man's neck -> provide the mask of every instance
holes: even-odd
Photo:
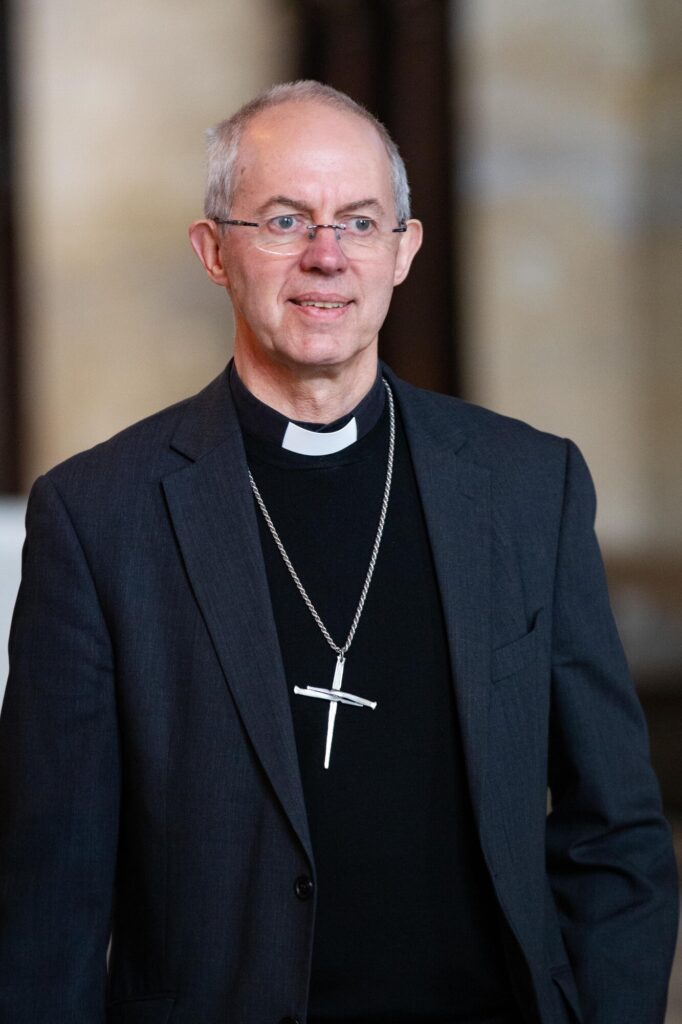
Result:
[[[292,368],[273,364],[255,365],[248,359],[240,358],[240,353],[235,350],[235,365],[240,378],[246,388],[262,402],[294,421],[312,423],[330,423],[342,417],[356,406],[372,387],[376,378],[377,370],[376,354],[366,359],[359,365]]]

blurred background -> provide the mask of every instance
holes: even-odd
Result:
[[[100,0],[0,0],[0,694],[6,677],[6,637],[19,575],[25,496],[34,478],[58,461],[111,435],[132,421],[197,390],[222,369],[231,351],[232,326],[225,294],[209,284],[186,239],[187,224],[202,213],[203,130],[272,82],[310,75],[347,91],[384,119],[406,158],[416,213],[425,223],[426,241],[408,281],[399,289],[382,337],[382,354],[397,372],[418,384],[462,396],[577,441],[591,466],[600,499],[597,526],[607,565],[614,606],[650,727],[652,750],[667,810],[679,837],[682,818],[682,284],[682,4],[677,0],[516,0],[249,0],[153,0],[105,4]],[[669,1023],[682,1023],[682,967],[672,983]]]

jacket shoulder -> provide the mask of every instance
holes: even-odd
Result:
[[[495,507],[500,512],[505,508],[510,516],[526,518],[530,515],[544,526],[558,522],[563,504],[572,454],[576,456],[576,465],[585,466],[574,444],[566,439],[538,429],[523,421],[457,398],[413,387],[395,379],[396,391],[409,437],[417,440],[421,451],[425,442],[430,449],[457,456],[460,466],[470,465],[479,475],[479,480],[487,480]],[[591,481],[586,468],[581,492],[591,502]]]
[[[48,470],[45,475],[61,493],[86,490],[96,481],[105,482],[110,490],[118,486],[129,490],[132,484],[157,481],[166,473],[186,464],[186,459],[171,448],[171,442],[180,424],[192,407],[208,409],[222,399],[225,388],[224,372],[199,392],[164,408],[126,427],[108,439],[70,457]]]
[[[487,408],[460,398],[416,387],[399,380],[398,385],[401,398],[421,420],[435,425],[448,423],[448,433],[459,431],[469,448],[480,459],[494,463],[502,459],[512,457],[546,457],[551,459],[564,458],[569,441],[557,435],[537,428],[525,421]]]

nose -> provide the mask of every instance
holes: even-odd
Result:
[[[301,256],[301,268],[310,271],[317,271],[327,274],[337,273],[345,269],[348,264],[348,260],[337,238],[337,233],[332,226],[319,225],[315,228],[314,237],[308,241],[306,247]]]

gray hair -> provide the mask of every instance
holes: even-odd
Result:
[[[234,193],[234,173],[240,141],[244,130],[253,118],[263,110],[287,102],[315,101],[340,110],[353,113],[371,124],[379,134],[388,155],[397,220],[401,222],[410,218],[410,192],[405,166],[397,146],[382,123],[364,107],[342,92],[314,80],[301,80],[275,85],[248,102],[229,118],[206,131],[206,152],[207,160],[204,211],[206,217],[212,219],[225,219],[229,217]]]

